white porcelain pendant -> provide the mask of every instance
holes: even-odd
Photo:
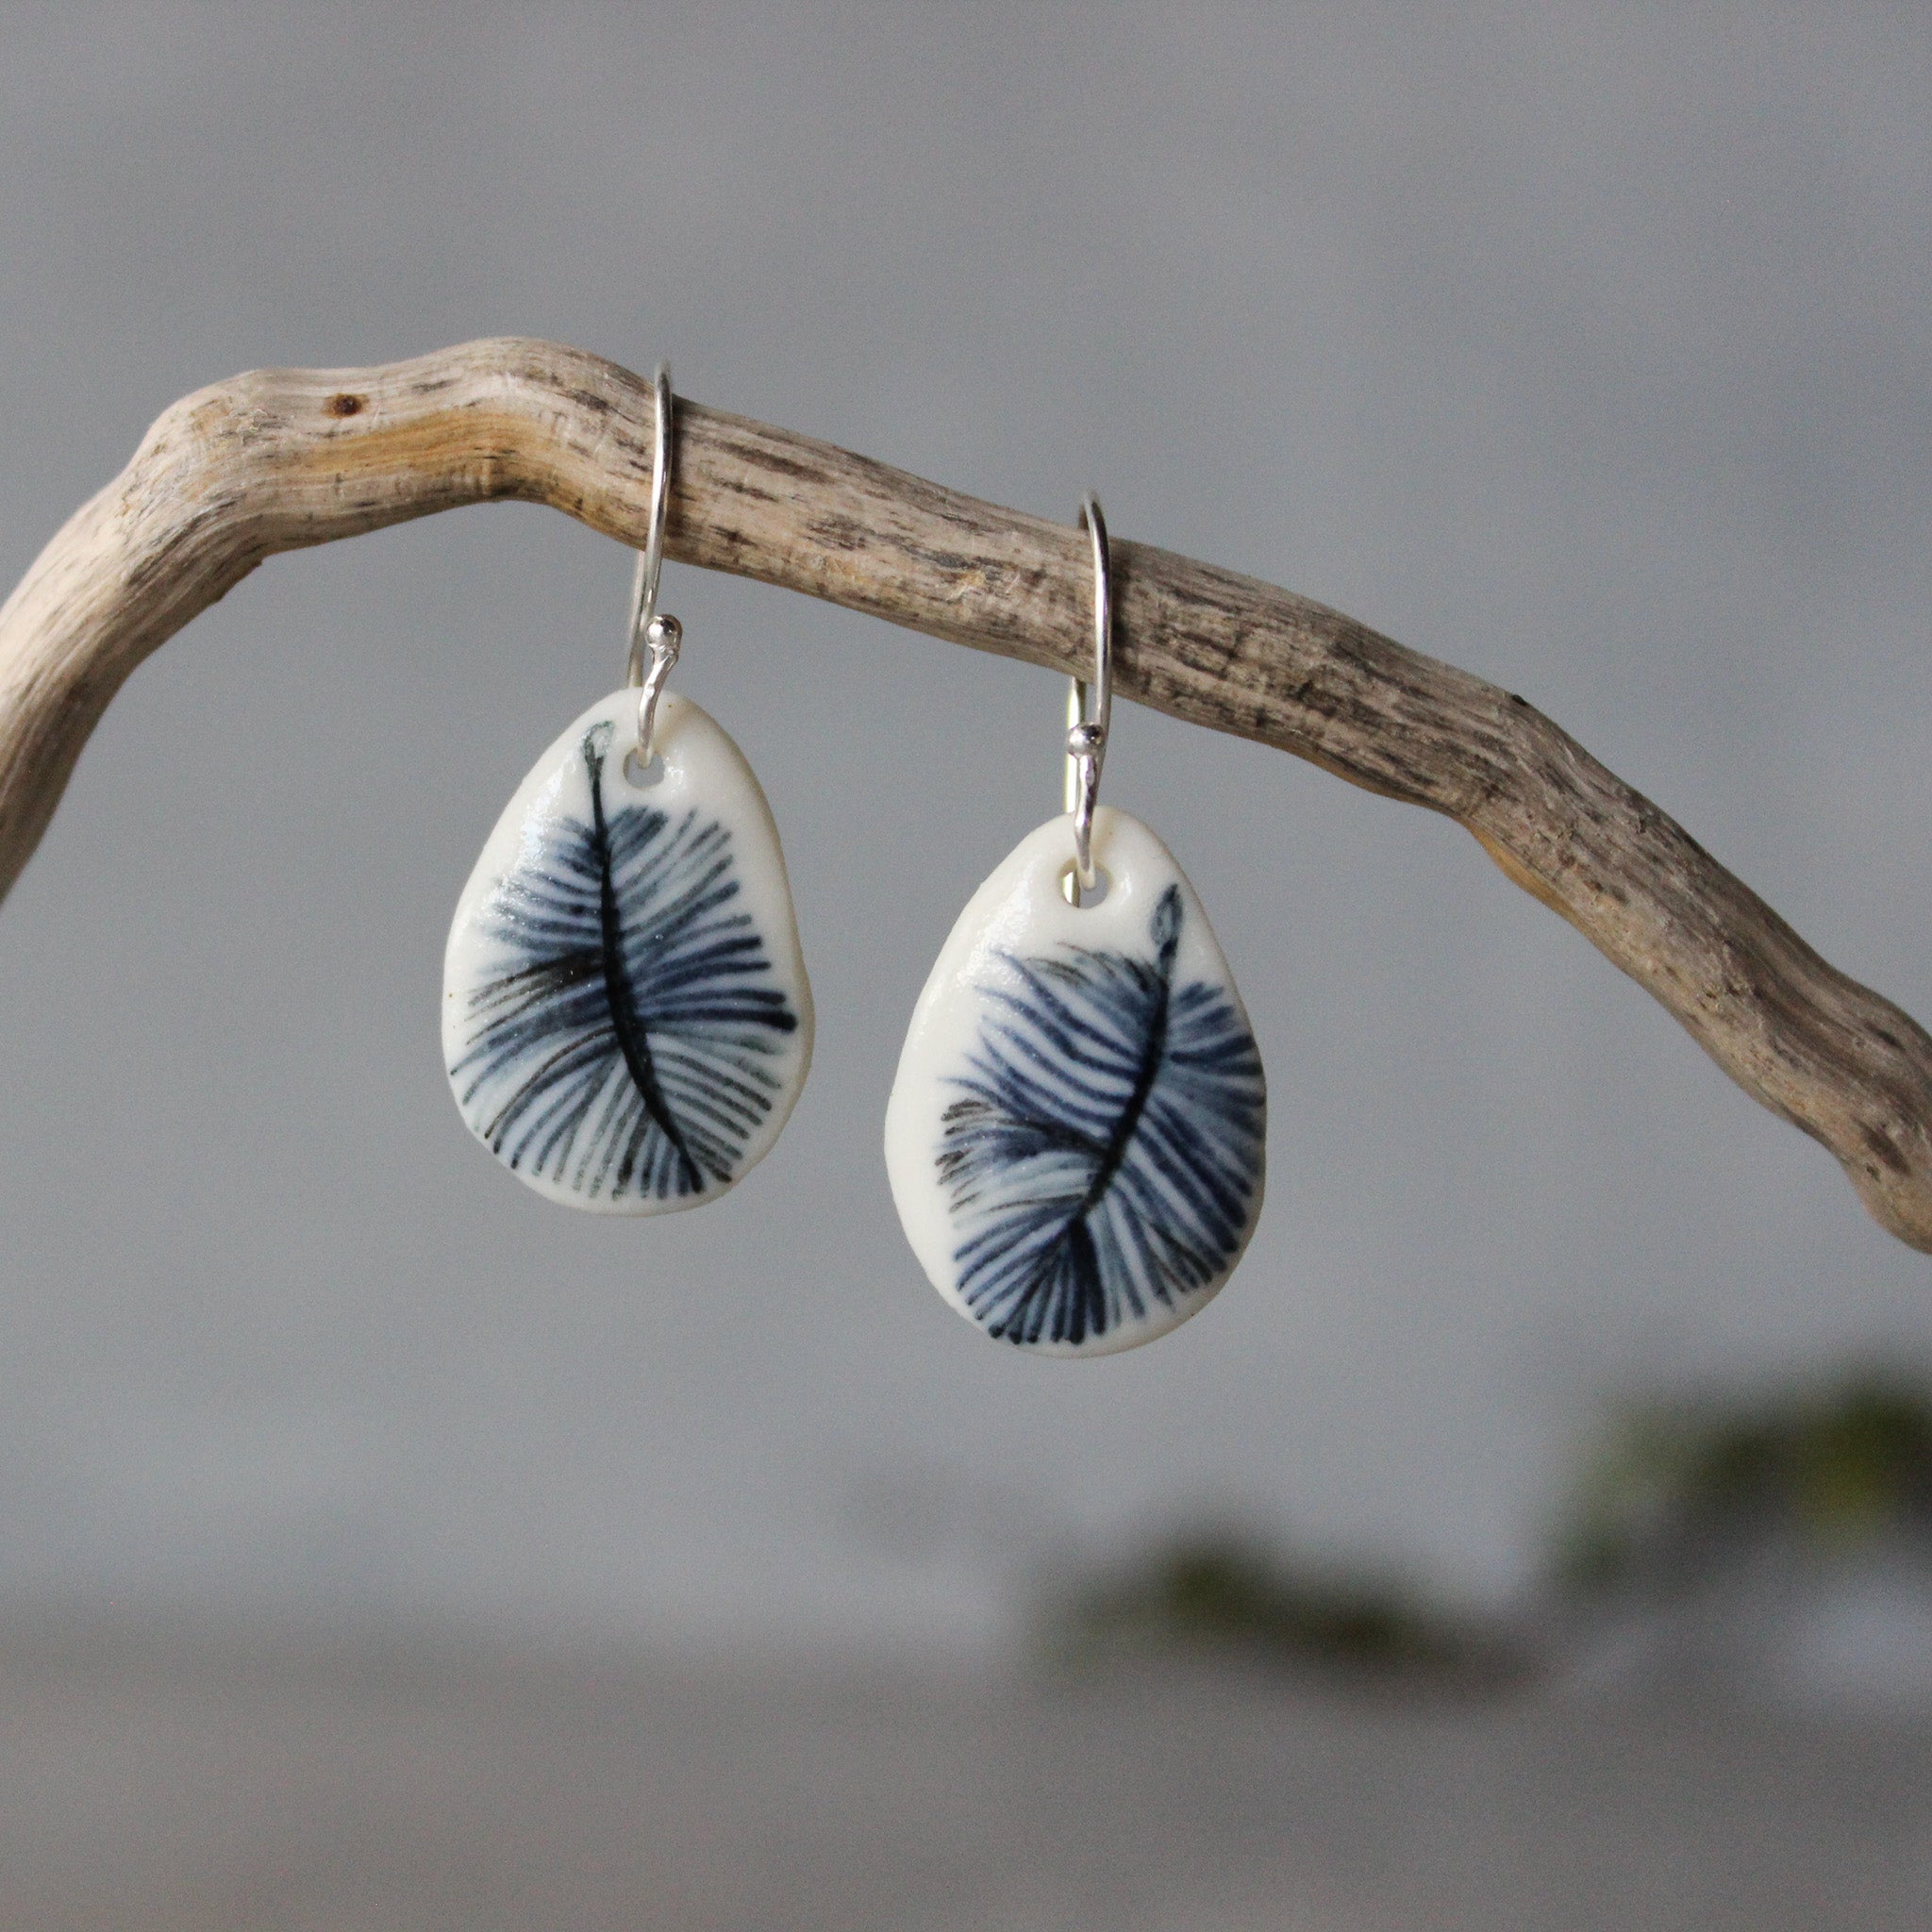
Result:
[[[626,766],[637,730],[638,691],[622,689],[591,708],[552,744],[502,813],[460,897],[446,949],[442,1035],[445,1064],[458,1107],[471,1130],[522,1180],[551,1199],[599,1212],[648,1214],[694,1207],[728,1190],[770,1149],[803,1087],[812,1052],[813,1012],[777,831],[758,781],[733,740],[694,703],[667,693],[657,710],[654,768],[641,784]]]
[[[1264,1187],[1265,1081],[1246,1013],[1196,894],[1161,841],[1132,816],[1103,807],[1093,816],[1093,860],[1109,883],[1103,901],[1075,908],[1062,895],[1072,845],[1071,818],[1047,823],[1024,840],[974,895],[948,938],[916,1007],[886,1115],[886,1160],[906,1236],[941,1295],[992,1337],[1047,1355],[1097,1355],[1136,1346],[1167,1332],[1206,1305],[1234,1269],[1257,1220]]]

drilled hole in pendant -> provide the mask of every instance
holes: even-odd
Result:
[[[664,761],[660,754],[654,753],[647,766],[641,760],[637,750],[634,746],[626,753],[623,766],[624,774],[627,782],[637,789],[648,789],[661,783],[665,774]]]
[[[1102,869],[1095,867],[1092,885],[1082,889],[1078,883],[1076,866],[1069,861],[1059,875],[1060,892],[1067,903],[1077,909],[1089,909],[1101,904],[1107,898],[1110,884],[1109,875]]]

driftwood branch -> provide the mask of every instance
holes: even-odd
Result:
[[[1149,546],[1116,541],[1117,691],[1159,710],[1289,750],[1359,786],[1452,816],[1473,833],[1510,878],[1557,911],[1663,1004],[1744,1091],[1831,1149],[1874,1217],[1907,1243],[1932,1250],[1932,1038],[1899,1008],[1833,968],[1681,828],[1523,700],[1288,591]],[[367,371],[247,374],[182,399],[157,421],[125,470],[56,535],[0,613],[0,891],[11,884],[38,842],[86,739],[120,685],[143,658],[270,556],[474,502],[509,498],[546,503],[626,543],[643,529],[651,464],[652,392],[639,376],[585,352],[539,341],[502,339]],[[996,508],[830,446],[688,403],[679,403],[667,550],[675,558],[807,592],[942,638],[1072,674],[1086,651],[1090,589],[1085,541],[1073,528]]]

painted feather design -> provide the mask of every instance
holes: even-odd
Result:
[[[1258,1053],[1240,1008],[1223,986],[1174,980],[1183,911],[1178,887],[1168,887],[1149,922],[1152,958],[1069,946],[1047,958],[1003,957],[1011,978],[979,990],[990,1009],[957,1098],[944,1108],[938,1169],[959,1239],[955,1254],[959,1296],[991,1335],[1017,1343],[1082,1343],[1219,1283],[1239,1255],[1250,1224],[1263,1157],[1265,1086]]]
[[[480,927],[498,951],[493,972],[468,995],[463,1050],[449,1072],[464,1113],[508,1166],[567,1186],[590,1198],[684,1199],[731,1182],[750,1138],[773,1108],[782,1082],[770,1063],[800,1024],[776,979],[755,921],[741,907],[729,829],[693,808],[674,815],[648,804],[606,802],[604,771],[613,730],[607,722],[587,732],[579,749],[589,779],[591,819],[556,819],[527,844],[485,908]]]

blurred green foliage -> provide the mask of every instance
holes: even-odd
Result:
[[[1587,1595],[1647,1576],[1666,1581],[1707,1566],[1714,1552],[1753,1540],[1785,1537],[1822,1558],[1853,1554],[1888,1536],[1932,1538],[1932,1398],[1919,1383],[1899,1374],[1866,1372],[1783,1387],[1750,1398],[1706,1396],[1632,1405],[1620,1414],[1585,1464],[1559,1535],[1557,1577],[1572,1593]]]
[[[1190,1533],[1151,1548],[1063,1599],[1049,1627],[1050,1645],[1062,1661],[1087,1663],[1132,1653],[1195,1652],[1298,1664],[1354,1679],[1494,1680],[1517,1674],[1522,1662],[1514,1647],[1495,1631],[1455,1615],[1408,1589],[1379,1579],[1296,1566],[1236,1531]]]
[[[1527,1599],[1516,1619],[1471,1617],[1384,1576],[1301,1562],[1239,1529],[1188,1527],[1054,1598],[1045,1627],[1049,1652],[1063,1663],[1091,1667],[1135,1655],[1229,1655],[1309,1669],[1357,1683],[1494,1687],[1524,1680],[1556,1662],[1575,1631],[1559,1610],[1633,1589],[1670,1595],[1718,1576],[1742,1557],[1745,1575],[1768,1575],[1797,1562],[1851,1557],[1889,1538],[1916,1540],[1932,1552],[1932,1391],[1906,1373],[1859,1372],[1787,1384],[1755,1393],[1720,1392],[1630,1404],[1616,1412],[1582,1462],[1561,1520],[1551,1574],[1557,1590]]]

